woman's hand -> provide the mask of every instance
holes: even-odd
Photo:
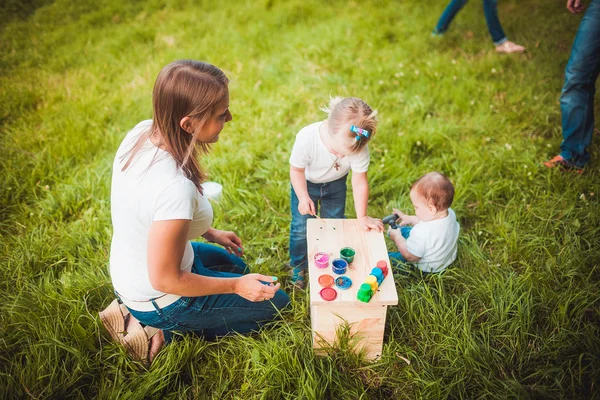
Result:
[[[307,198],[299,199],[299,201],[298,210],[301,215],[305,215],[308,214],[312,216],[316,215],[314,204],[310,197],[305,197]]]
[[[224,231],[211,228],[202,236],[207,240],[218,244],[224,247],[229,253],[233,253],[237,256],[243,256],[243,248],[242,241],[234,232],[230,231]]]
[[[240,296],[252,302],[256,302],[269,300],[274,297],[280,287],[280,283],[273,284],[278,278],[254,273],[245,275],[237,279],[237,281],[234,292]],[[268,285],[262,282],[269,283]]]
[[[383,232],[384,228],[384,226],[382,220],[369,217],[370,216],[364,216],[358,219],[358,220],[361,227],[366,231],[375,230],[379,232]]]
[[[419,223],[421,221],[415,216],[410,216],[397,209],[393,208],[393,212],[400,217],[397,221],[400,221],[399,226],[415,225]]]

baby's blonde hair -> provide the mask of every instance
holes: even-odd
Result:
[[[361,136],[359,140],[354,140],[353,144],[350,148],[352,153],[360,151],[376,133],[377,123],[377,110],[373,110],[369,105],[360,98],[352,97],[344,98],[337,96],[330,99],[329,106],[321,109],[328,114],[327,121],[330,131],[334,134],[342,133],[353,139],[358,135],[350,130],[351,124],[370,132],[368,137]]]

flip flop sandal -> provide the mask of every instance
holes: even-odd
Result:
[[[124,338],[127,333],[125,330],[125,326],[130,314],[126,306],[122,304],[115,298],[108,307],[99,313],[100,318],[105,328],[113,339],[119,343],[124,344]]]
[[[148,326],[142,327],[138,320],[131,322],[123,341],[123,343],[129,355],[136,360],[148,365],[152,362],[149,356],[151,338],[160,330],[156,328]]]

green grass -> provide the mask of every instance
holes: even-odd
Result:
[[[600,208],[599,135],[590,150],[595,158],[583,176],[545,170],[539,163],[557,152],[561,137],[559,97],[565,66],[580,17],[569,16],[562,3],[541,0],[500,2],[500,17],[510,38],[528,47],[525,55],[501,56],[494,54],[479,2],[471,1],[442,39],[428,36],[446,2],[400,1],[193,1],[175,0],[33,1],[30,8],[5,5],[16,14],[2,17],[0,47],[0,398],[288,398],[327,399],[430,398],[599,398],[600,366]],[[441,277],[397,279],[399,304],[389,309],[382,360],[371,364],[350,353],[348,336],[325,358],[312,354],[307,295],[298,292],[282,319],[252,337],[229,337],[212,344],[188,337],[164,350],[149,370],[130,360],[101,327],[97,314],[112,299],[107,264],[111,232],[109,200],[111,165],[118,143],[136,122],[151,117],[151,88],[160,67],[177,58],[203,59],[223,68],[231,79],[231,108],[234,118],[202,164],[226,188],[223,200],[215,206],[215,227],[235,230],[244,241],[249,263],[255,271],[284,276],[289,219],[288,158],[296,131],[324,116],[318,109],[331,95],[360,96],[380,111],[379,133],[372,143],[370,215],[385,216],[393,206],[409,209],[408,185],[427,171],[438,170],[450,175],[457,189],[454,206],[462,226],[458,261]]]

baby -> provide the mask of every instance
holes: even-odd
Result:
[[[391,261],[413,263],[424,273],[434,273],[444,271],[457,257],[457,241],[460,229],[455,213],[450,207],[454,196],[454,187],[446,176],[438,172],[431,172],[418,179],[412,186],[410,192],[410,198],[415,210],[416,215],[410,216],[396,209],[392,209],[398,217],[400,229],[389,229],[388,233],[391,240],[396,244],[398,251],[389,253]]]

